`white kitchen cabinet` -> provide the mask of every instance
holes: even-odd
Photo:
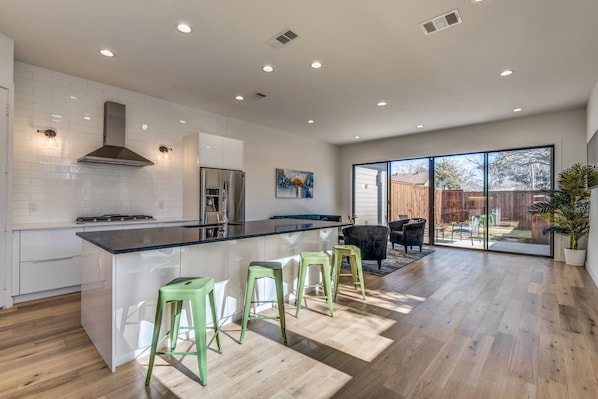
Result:
[[[80,255],[63,258],[58,259],[20,262],[20,281],[19,294],[22,295],[38,292],[80,285],[81,281],[80,265],[81,265]]]
[[[222,137],[222,168],[226,169],[243,170],[244,166],[244,156],[243,158],[244,145],[243,141],[225,137]]]
[[[200,133],[199,136],[199,165],[203,167],[223,168],[222,164],[223,142],[222,137],[213,135]]]
[[[18,251],[18,274],[16,278],[18,285],[12,288],[14,294],[23,295],[69,287],[78,286],[81,281],[80,267],[81,263],[81,243],[80,238],[76,236],[76,232],[84,230],[81,228],[66,228],[62,229],[34,230],[15,231],[15,240]]]
[[[76,236],[77,232],[83,231],[83,228],[64,228],[65,229],[29,230],[20,231],[20,262],[31,261],[46,260],[66,257],[80,255],[81,249],[81,245],[80,238]]]
[[[227,169],[243,170],[243,141],[227,137],[217,136],[203,133],[199,133],[199,165],[203,167],[209,167]]]
[[[12,295],[15,302],[19,302],[72,292],[79,291],[81,282],[81,249],[82,241],[75,233],[80,232],[100,231],[173,226],[180,226],[188,224],[197,224],[197,220],[180,220],[171,222],[146,222],[86,224],[73,227],[21,230],[13,231]]]

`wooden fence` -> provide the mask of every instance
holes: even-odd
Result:
[[[528,211],[530,205],[545,198],[541,191],[491,191],[489,195],[488,204],[489,212],[496,220],[497,224],[516,223],[518,229],[526,230],[539,231],[538,226],[546,224],[539,217],[530,215]],[[466,221],[470,216],[484,214],[486,205],[484,193],[479,191],[447,190],[438,189],[434,191],[435,207],[435,224]],[[418,185],[411,183],[392,180],[390,196],[391,201],[389,218],[392,220],[396,219],[397,215],[404,214],[410,217],[424,217],[429,220],[429,187]]]

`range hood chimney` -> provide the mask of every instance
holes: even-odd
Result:
[[[96,150],[78,159],[78,162],[82,162],[99,163],[140,167],[154,164],[153,162],[126,148],[125,145],[125,105],[112,102],[106,101],[104,105],[104,119],[103,146]]]

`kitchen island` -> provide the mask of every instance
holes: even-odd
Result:
[[[242,313],[247,267],[251,261],[262,260],[279,261],[283,263],[284,290],[287,300],[293,300],[299,254],[304,251],[330,250],[338,238],[338,229],[349,223],[292,219],[275,219],[222,226],[202,226],[160,227],[125,230],[86,232],[76,233],[82,240],[81,324],[111,370],[147,352],[151,343],[158,288],[177,277],[213,277],[215,281],[216,310],[220,325],[239,319]],[[266,299],[274,296],[274,288],[267,280],[258,285],[259,296]]]

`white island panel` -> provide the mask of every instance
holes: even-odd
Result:
[[[116,366],[113,361],[114,357],[113,334],[113,277],[112,273],[114,260],[112,254],[86,241],[82,241],[81,298],[81,324],[99,353],[113,373]]]
[[[182,248],[181,259],[181,277],[212,277],[214,280],[214,292],[217,316],[219,324],[223,324],[224,312],[224,299],[226,296],[226,290],[228,282],[228,253],[229,241],[213,242],[215,243],[186,246]],[[211,312],[208,301],[206,301],[206,319],[211,326]]]
[[[149,352],[151,344],[159,288],[174,279],[181,276],[181,248],[168,248],[154,250],[121,254],[117,255],[114,267],[116,293],[115,298],[114,329],[115,351],[116,357],[114,361],[115,365],[119,365],[135,359],[145,351]],[[162,323],[164,333],[166,330],[166,323]],[[165,318],[169,313],[165,312]]]

